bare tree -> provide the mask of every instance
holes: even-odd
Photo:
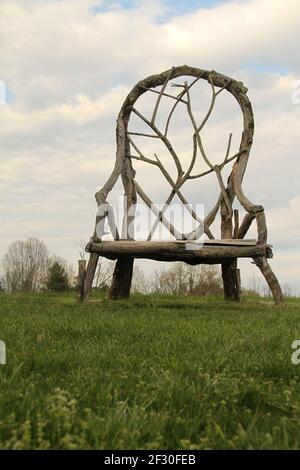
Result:
[[[99,261],[97,270],[95,276],[94,281],[94,285],[95,287],[100,289],[104,289],[108,288],[111,279],[113,274],[114,266],[114,262],[112,261],[108,261],[104,259],[101,259],[101,261]]]
[[[74,245],[75,248],[77,253],[78,253],[80,261],[81,260],[85,260],[86,258],[86,250],[85,252],[86,243],[83,239],[79,239]]]
[[[47,247],[43,242],[35,238],[30,238],[24,242],[19,240],[14,242],[9,246],[8,250],[3,259],[2,265],[3,273],[3,279],[4,285],[7,291],[15,292],[19,291],[30,292],[37,291],[44,287],[46,278],[49,258]]]
[[[133,273],[132,281],[131,292],[137,292],[145,294],[150,292],[150,284],[141,268],[138,266],[134,266]]]
[[[298,298],[297,291],[293,286],[286,282],[283,286],[283,289],[285,297],[294,298]]]
[[[167,270],[164,270],[160,272],[155,272],[154,278],[152,284],[152,290],[157,293],[189,295],[217,295],[222,293],[222,281],[220,271],[216,266],[210,266],[204,265],[192,266],[181,263],[176,263],[175,265]]]

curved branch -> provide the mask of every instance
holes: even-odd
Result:
[[[162,96],[163,95],[169,80],[170,79],[174,68],[172,68],[167,76],[167,77],[164,84],[163,85],[156,102],[153,112],[151,122],[152,126],[153,124],[154,126],[157,113]]]
[[[153,135],[144,133],[134,132],[129,131],[129,132],[126,133],[126,135],[132,135],[144,137],[153,138],[161,138],[157,135]]]
[[[217,95],[215,91],[215,88],[211,74],[209,76],[209,83],[211,84],[212,90],[212,97],[210,105],[206,115],[205,116],[201,124],[198,128],[197,131],[199,133],[201,131],[211,115],[212,111],[213,111]]]
[[[172,156],[174,161],[177,168],[178,174],[180,177],[184,173],[179,159],[168,138],[160,132],[160,131],[156,126],[156,125],[151,122],[138,111],[133,107],[132,106],[132,111],[142,120],[158,135],[169,151]]]
[[[163,215],[162,211],[159,211],[156,206],[146,194],[135,180],[134,183],[136,190],[138,194],[145,203],[154,213],[170,232],[176,239],[182,239],[184,238],[182,234],[176,230],[176,229]]]
[[[214,165],[216,166],[214,167],[218,180],[221,190],[223,198],[227,208],[229,217],[233,216],[232,215],[232,207],[223,181],[220,169],[218,165]]]
[[[124,156],[131,158],[138,160],[139,160],[152,164],[157,165],[157,162],[146,157],[144,155],[138,147],[130,137],[128,137],[129,142],[137,152],[139,156],[139,157],[129,154],[127,154]]]
[[[229,136],[227,148],[223,164],[224,167],[225,162],[226,164],[229,157],[231,146],[232,139],[233,135],[234,134],[230,133]]]
[[[240,151],[236,153],[236,154],[229,158],[221,164],[219,167],[221,169],[228,163],[237,158],[245,152],[248,150],[244,149]],[[215,171],[213,167],[212,169],[207,170],[204,172],[195,175],[191,175],[187,178],[190,179],[194,179],[199,178],[206,175],[211,173]]]
[[[198,128],[196,124],[195,118],[194,118],[191,106],[190,94],[186,84],[187,102],[188,100],[187,108],[189,117],[190,117],[191,122],[194,129],[194,134],[195,134],[199,149],[202,155],[204,160],[209,167],[213,170],[214,170],[214,166],[213,165],[209,160],[205,152],[200,135]],[[202,127],[200,126],[199,130]]]
[[[190,178],[190,174],[192,171],[194,167],[197,155],[197,142],[196,137],[197,136],[193,135],[193,150],[192,159],[189,167],[183,179],[184,179],[184,182],[188,179]]]
[[[177,100],[175,104],[173,106],[167,119],[164,135],[167,136],[169,126],[171,118],[179,102],[183,102],[183,100],[181,98],[186,94],[186,90],[185,89],[181,92],[180,92],[176,99]],[[194,84],[202,77],[204,73],[202,74],[194,80],[191,83],[188,87],[190,90]],[[187,104],[187,103],[184,99],[184,103]]]
[[[140,85],[141,87],[142,88],[153,93],[160,94],[163,96],[176,100],[176,102],[178,101],[178,97],[175,96],[164,92],[162,94],[161,91],[156,90],[152,88],[147,87],[143,85]],[[186,100],[179,99],[179,101],[185,104],[187,103]]]

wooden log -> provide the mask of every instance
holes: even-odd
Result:
[[[232,301],[238,301],[240,300],[238,291],[237,287],[236,264],[235,259],[230,259],[224,260],[223,256],[222,265],[222,275],[224,290],[224,294],[225,300]]]
[[[175,254],[160,254],[158,255],[154,254],[150,254],[142,257],[134,257],[136,258],[145,259],[149,259],[154,261],[167,262],[183,262],[189,265],[195,266],[196,265],[216,265],[221,264],[225,259],[215,258],[208,258],[190,257],[183,255],[179,254],[173,255]],[[115,254],[106,253],[100,255],[108,259],[114,261],[118,259]],[[134,259],[133,257],[128,259]]]
[[[265,257],[257,257],[253,259],[254,262],[258,267],[265,278],[269,286],[276,304],[281,304],[284,300],[284,298],[282,290],[278,280],[276,276],[272,270],[270,265]]]
[[[238,230],[237,238],[242,239],[244,238],[248,231],[253,221],[256,217],[255,218],[255,214],[251,213],[246,213],[242,222]]]
[[[264,211],[256,213],[256,218],[258,234],[258,242],[262,244],[266,244],[267,242],[267,234],[268,236],[267,230],[266,219]]]
[[[135,207],[137,197],[134,182],[135,171],[133,170],[131,161],[125,158],[122,173],[122,180],[125,193],[126,203],[122,226],[122,236],[128,238],[134,237],[134,215],[131,209]],[[118,259],[115,266],[111,286],[108,293],[108,298],[113,299],[125,298],[129,297],[132,279],[134,259],[123,258]],[[128,137],[125,138],[125,154],[129,152],[130,148]],[[126,122],[126,131],[127,129],[128,122]]]
[[[236,300],[239,301],[241,300],[241,278],[240,269],[238,269],[237,266],[235,271],[236,277]]]
[[[131,284],[133,271],[133,267],[134,259],[126,257],[118,257],[114,271],[111,286],[108,293],[108,298],[111,300],[115,300],[129,297],[130,293]]]
[[[223,255],[222,260],[221,269],[223,284],[224,292],[224,296],[225,300],[238,301],[236,278],[236,266],[237,268],[236,258],[226,259]],[[227,203],[223,198],[220,205],[221,221],[221,239],[232,239],[233,237],[232,208],[229,212],[228,207],[228,203],[232,205],[234,198],[235,194],[233,186],[230,183],[230,178],[229,176],[228,185],[226,190],[227,198],[228,202]]]
[[[233,237],[236,239],[240,237],[238,237],[239,225],[239,213],[238,209],[234,209],[234,230]]]
[[[194,242],[172,241],[159,242],[151,241],[144,242],[140,241],[119,241],[104,241],[100,243],[93,243],[90,248],[92,253],[96,253],[99,255],[117,258],[122,255],[134,258],[151,258],[152,254],[157,257],[167,255],[179,255],[183,258],[229,259],[233,259],[241,257],[248,257],[252,258],[258,256],[267,256],[267,245],[244,245],[239,246],[213,245],[206,245],[202,246]]]
[[[82,302],[84,295],[84,287],[86,272],[86,260],[81,260],[83,259],[79,260],[78,261],[78,279],[77,284],[79,301],[80,299]]]
[[[99,255],[98,253],[92,252],[91,252],[86,271],[84,287],[83,296],[83,300],[84,300],[91,294],[93,282],[94,277],[98,261]]]
[[[183,245],[189,244],[189,245],[201,248],[203,246],[240,246],[238,247],[247,246],[254,246],[258,245],[257,240],[253,239],[207,239],[202,242],[197,240],[169,240],[164,241],[154,240],[140,241],[128,240],[124,239],[116,241],[117,245],[131,243],[129,244],[136,243],[137,245],[142,243],[145,247],[149,246],[150,247],[158,245],[164,243],[168,243],[177,244],[178,246]],[[103,241],[101,242],[90,242],[86,245],[85,250],[87,252],[91,252],[93,245],[98,243],[100,244],[107,243],[107,241]],[[112,240],[110,243],[114,243]],[[129,246],[135,246],[134,244]]]
[[[238,246],[254,246],[258,244],[256,239],[241,239],[237,238],[229,239],[223,238],[225,239],[219,239],[205,240],[202,245],[209,246],[219,245]]]

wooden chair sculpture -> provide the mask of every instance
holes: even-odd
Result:
[[[240,278],[237,263],[237,258],[252,258],[266,279],[276,303],[282,302],[283,298],[281,287],[269,264],[267,259],[272,257],[271,246],[267,244],[267,229],[264,208],[249,201],[244,194],[242,184],[253,140],[254,120],[251,104],[246,94],[247,90],[242,83],[214,71],[208,71],[186,66],[179,66],[140,81],[127,96],[118,116],[116,133],[117,145],[115,166],[107,182],[96,194],[97,206],[103,208],[96,217],[95,231],[86,249],[90,256],[85,276],[83,298],[90,294],[99,255],[116,261],[109,297],[113,299],[129,297],[133,270],[134,258],[145,258],[163,261],[183,261],[192,265],[204,263],[209,264],[221,264],[224,287],[225,299],[240,300]],[[214,206],[202,221],[193,210],[189,209],[192,217],[197,220],[207,239],[198,247],[189,248],[191,240],[198,238],[200,231],[196,229],[193,233],[182,234],[167,220],[164,209],[160,210],[153,204],[150,198],[138,183],[132,164],[133,159],[153,165],[160,171],[172,189],[164,207],[168,207],[175,195],[185,206],[187,202],[182,192],[183,185],[189,180],[200,178],[214,172],[219,186],[219,196]],[[201,132],[212,113],[218,95],[226,89],[236,100],[243,115],[243,129],[239,151],[230,157],[232,135],[230,135],[224,160],[216,165],[211,162],[204,148]],[[189,167],[184,171],[180,160],[169,139],[168,132],[171,119],[179,104],[184,106],[193,130],[193,151]],[[137,202],[137,195],[155,214],[157,219],[146,241],[134,241],[132,233],[123,230],[134,220],[134,214],[130,209]],[[141,136],[159,138],[171,156],[176,167],[177,177],[172,178],[157,155],[152,158],[144,154],[134,141],[134,136]],[[200,80],[205,80],[211,88],[212,96],[208,111],[201,123],[197,123],[191,104],[191,88]],[[117,181],[121,175],[127,201],[127,206],[123,220],[122,239],[115,226],[113,208],[107,201],[107,197]],[[136,100],[145,93],[149,93],[156,98],[152,115],[148,118],[141,114],[135,106]],[[164,131],[159,129],[157,123],[157,114],[163,98],[173,100],[173,105],[166,121]],[[156,228],[160,223],[167,227],[175,241],[153,241],[152,236]],[[149,134],[129,131],[129,122],[132,115],[137,116],[149,130]],[[103,223],[106,217],[115,240],[102,242],[97,227]],[[166,88],[170,81],[183,77],[192,77],[191,81],[173,85],[181,88],[176,96],[166,92]],[[221,223],[221,238],[215,239],[210,229],[220,209]],[[199,156],[204,160],[208,170],[198,174],[193,174],[194,165]],[[244,240],[244,238],[255,218],[258,234],[256,240]],[[236,197],[246,212],[240,226],[238,210],[232,207]],[[226,185],[223,180],[222,169],[232,161],[233,166]]]

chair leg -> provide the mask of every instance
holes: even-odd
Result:
[[[240,273],[237,267],[237,260],[227,260],[222,263],[222,275],[224,290],[224,294],[225,300],[240,301],[241,296],[240,279]]]
[[[84,300],[91,294],[94,277],[97,266],[99,255],[96,253],[91,253],[89,259],[86,272],[84,286],[82,298],[82,300]]]
[[[278,280],[276,276],[272,270],[268,262],[267,258],[263,257],[258,257],[253,259],[254,262],[258,267],[263,275],[272,293],[274,300],[276,304],[281,304],[284,300],[284,298],[282,290]]]
[[[108,299],[115,300],[129,297],[132,279],[134,259],[126,257],[121,257],[117,259],[116,264],[113,275],[112,283],[108,293]]]

